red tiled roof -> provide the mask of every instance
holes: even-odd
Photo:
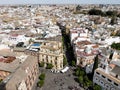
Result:
[[[84,41],[77,42],[77,45],[87,45],[92,44],[92,43],[86,40]]]
[[[69,32],[73,33],[77,33],[77,31],[75,30]]]
[[[98,48],[100,46],[98,45],[95,45],[91,47],[95,48]]]
[[[95,54],[91,53],[90,54],[83,52],[77,51],[77,56],[84,57],[89,56],[93,56]]]
[[[112,69],[117,65],[114,64],[109,64],[109,65]]]
[[[5,57],[1,57],[0,60],[0,62],[9,63],[15,60],[16,58],[11,56],[7,56],[5,59]]]
[[[13,34],[10,36],[16,37],[19,35],[17,34]]]

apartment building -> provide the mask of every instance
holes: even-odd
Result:
[[[120,71],[120,66],[115,66],[113,70],[108,73],[104,71],[99,68],[95,70],[95,72],[93,82],[101,86],[106,90],[119,90],[120,88],[120,76],[119,69]]]
[[[75,43],[75,41],[77,41],[89,39],[87,38],[88,36],[88,29],[82,28],[72,28],[74,29],[70,29],[70,34],[71,44]],[[79,40],[79,39],[80,39],[81,40]]]
[[[118,58],[115,53],[117,52],[115,52],[112,57],[113,57],[111,61],[108,57],[104,58],[106,57],[102,55],[99,55],[99,58],[101,58],[99,66],[95,71],[94,75],[93,82],[101,86],[103,89],[108,90],[120,90],[120,72],[119,74],[120,67],[120,63],[119,59],[115,59]]]
[[[74,52],[77,62],[76,64],[79,66],[84,67],[87,65],[89,65],[93,63],[94,62],[94,58],[98,52],[98,50],[99,46],[97,44],[93,44],[92,42],[85,40],[81,41],[79,41],[75,44],[74,48]]]
[[[64,56],[63,51],[63,46],[61,41],[62,39],[61,40],[61,35],[59,35],[55,37],[44,38],[40,38],[36,39],[26,50],[25,49],[23,53],[27,54],[25,55],[30,55],[35,56],[38,60],[39,63],[44,62],[44,66],[45,68],[48,63],[53,65],[53,68],[52,69],[56,71],[58,71],[62,69],[63,69],[63,54]],[[19,51],[15,50],[13,51],[17,52]]]
[[[44,62],[45,64],[50,63],[53,65],[53,69],[55,70],[59,70],[63,69],[63,53],[62,46],[62,42],[56,41],[52,41],[46,40],[48,41],[45,41],[41,44],[39,54],[39,60],[40,62]]]
[[[32,90],[33,84],[34,84],[36,79],[38,76],[39,71],[38,66],[38,62],[37,57],[31,56],[30,56],[23,54],[19,56],[13,52],[7,52],[9,53],[2,52],[4,53],[0,53],[1,57],[0,58],[0,79],[2,79],[2,82],[0,84],[0,90]]]

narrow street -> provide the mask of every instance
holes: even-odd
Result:
[[[64,51],[69,65],[71,66],[72,61],[75,61],[76,62],[73,51],[73,47],[71,46],[70,39],[69,35],[66,35],[66,28],[65,27],[60,25],[60,24],[57,25],[60,27],[61,31],[64,44]]]

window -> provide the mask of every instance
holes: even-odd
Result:
[[[116,75],[116,78],[118,78],[118,75]]]
[[[103,79],[104,78],[106,77],[102,75]]]
[[[107,85],[106,87],[108,88],[110,86]]]
[[[108,79],[109,82],[112,82],[110,81],[112,80]]]
[[[109,84],[105,84],[105,87],[108,89],[106,90],[110,90],[110,85]]]
[[[111,88],[111,90],[115,90],[115,88]]]
[[[103,84],[103,81],[101,81],[101,84]]]
[[[103,85],[104,85],[104,81],[100,80],[100,84]]]
[[[30,80],[30,85],[31,87],[32,83]]]
[[[48,56],[46,56],[47,61],[48,60]]]
[[[117,82],[116,84],[115,82],[114,85],[118,86]]]
[[[79,63],[82,64],[82,61]]]
[[[56,66],[57,65],[57,61],[55,61]]]
[[[102,68],[102,64],[100,64],[101,69]]]
[[[25,82],[26,85],[28,85],[27,80]]]
[[[103,69],[105,69],[107,67],[104,65]]]
[[[46,62],[48,63],[49,61],[47,58]]]
[[[62,68],[63,67],[61,63],[60,67]]]
[[[101,74],[97,72],[96,72],[99,76]]]
[[[96,80],[98,80],[98,77],[95,77]]]
[[[28,76],[28,77],[30,81],[30,76]]]
[[[57,57],[55,57],[55,60],[57,60]]]

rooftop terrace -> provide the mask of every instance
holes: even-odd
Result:
[[[6,63],[10,63],[14,61],[16,58],[17,57],[11,56],[0,56],[0,62]]]

